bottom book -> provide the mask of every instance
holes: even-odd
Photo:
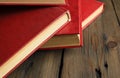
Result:
[[[102,2],[89,0],[82,0],[82,17],[83,15],[82,20],[82,30],[83,30],[90,24],[103,12],[103,8],[104,4]],[[53,37],[46,43],[41,47],[39,48],[42,49],[51,49],[60,48],[75,47],[80,46],[80,39],[79,34],[73,34],[75,33],[71,34],[67,34],[63,35],[64,34],[58,35],[56,35]],[[62,30],[64,33],[65,29],[64,27],[60,32],[61,34]]]

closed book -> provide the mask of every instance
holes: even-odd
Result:
[[[67,1],[68,0],[0,0],[0,5],[65,5]]]
[[[24,61],[32,54],[41,46],[48,40],[59,30],[66,24],[70,21],[70,16],[68,10],[58,7],[49,7],[31,8],[26,7],[28,8],[22,7],[24,8],[18,7],[4,7],[0,8],[0,45],[0,78],[6,78],[7,75],[17,67]],[[8,10],[5,9],[7,8]]]
[[[80,46],[79,42],[80,44],[79,35],[80,35],[78,29],[79,25],[76,25],[78,27],[75,27],[75,25],[74,25],[70,26],[66,26],[61,30],[60,30],[58,34],[57,34],[53,37],[41,47],[39,48],[42,49],[47,49],[45,48],[49,49],[58,48],[75,47],[79,47]],[[81,3],[81,7],[83,7],[78,9],[82,9],[81,16],[82,14],[82,22],[81,20],[82,26],[82,30],[83,30],[90,24],[103,12],[103,8],[104,4],[101,2],[94,0],[82,0]],[[64,32],[69,31],[66,33]]]

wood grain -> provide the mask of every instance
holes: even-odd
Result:
[[[45,51],[41,50],[32,55],[29,59],[25,62],[10,75],[9,76],[8,78],[120,78],[120,67],[119,69],[120,63],[120,0],[100,0],[105,3],[105,9],[102,15],[97,18],[90,26],[83,31],[84,39],[84,46],[80,48],[72,48],[70,49]]]
[[[38,51],[35,53],[26,61],[18,68],[12,73],[7,77],[10,78],[58,78],[59,76],[59,71],[61,60],[61,58],[62,50],[57,50],[51,51],[53,50],[49,51],[48,50],[46,51]]]
[[[120,26],[120,0],[112,0],[112,1],[114,8],[117,18],[119,24]]]

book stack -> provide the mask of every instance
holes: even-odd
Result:
[[[0,78],[6,78],[9,73],[10,73],[22,63],[37,50],[40,49],[53,49],[71,47],[79,47],[83,45],[82,30],[83,30],[91,23],[102,13],[103,9],[103,3],[95,0],[0,0]]]

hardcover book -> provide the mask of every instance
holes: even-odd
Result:
[[[80,36],[78,29],[79,25],[76,25],[78,27],[75,27],[75,25],[73,25],[71,26],[66,26],[61,30],[60,30],[58,34],[57,34],[53,37],[41,47],[40,48],[40,49],[44,49],[48,48],[46,49],[58,48],[73,47],[81,46],[80,45],[80,40],[79,36]],[[81,24],[82,30],[83,30],[93,22],[96,18],[97,17],[101,14],[103,10],[103,5],[105,5],[101,2],[93,0],[83,0],[81,1],[82,13],[81,11],[82,15],[81,13],[82,17],[82,22],[81,20],[82,26]],[[66,33],[64,32],[69,31]],[[80,7],[79,9],[81,9]]]
[[[63,0],[0,0],[0,4],[5,5],[62,5],[66,4],[67,1]]]
[[[54,36],[55,37],[51,39],[53,40],[51,40],[50,39],[50,44],[49,42],[47,42],[47,46],[42,46],[41,49],[46,48],[55,48],[66,47],[70,47],[76,45],[77,42],[77,45],[82,46],[83,42],[82,41],[82,31],[81,22],[82,18],[81,15],[82,17],[81,12],[81,0],[68,0],[68,6],[66,7],[67,6],[63,7],[65,6],[62,7],[65,8],[69,10],[70,12],[71,18],[71,22],[70,22],[60,31],[56,34],[56,37]],[[72,42],[68,40],[71,35],[74,40],[74,44],[72,44],[70,43]],[[59,42],[59,38],[57,38],[58,36],[62,36],[61,40]],[[57,42],[52,42],[51,41],[53,41],[54,40],[55,41]],[[56,38],[58,40],[55,40]],[[70,44],[72,45],[68,46]],[[78,40],[75,40],[76,39]]]
[[[0,13],[0,78],[4,78],[5,77],[12,71],[17,67],[24,61],[32,54],[41,46],[48,40],[59,30],[66,24],[70,21],[70,16],[68,10],[58,7],[50,7],[32,8],[26,8],[26,10],[23,6],[23,8],[19,7],[21,8],[11,7],[13,8],[7,7],[2,7],[1,9],[0,7],[1,12]],[[7,8],[8,10],[5,9]]]

